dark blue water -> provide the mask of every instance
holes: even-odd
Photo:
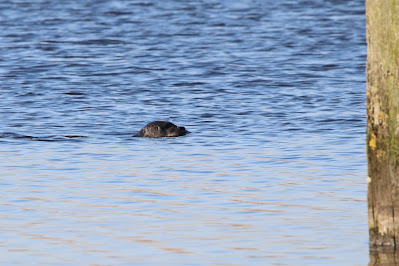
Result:
[[[366,55],[364,1],[291,0],[275,1],[264,0],[140,1],[105,0],[57,1],[0,1],[0,186],[2,194],[0,202],[0,263],[128,265],[200,265],[209,264],[232,265],[365,265],[368,261],[365,134],[365,63]],[[172,121],[189,129],[192,134],[177,138],[149,139],[132,137],[141,127],[153,120]]]

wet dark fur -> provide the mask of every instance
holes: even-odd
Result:
[[[150,138],[169,137],[174,137],[183,136],[190,132],[186,130],[185,127],[179,127],[175,125],[172,123],[164,121],[155,121],[150,123],[149,123],[138,132],[134,137],[146,137]]]

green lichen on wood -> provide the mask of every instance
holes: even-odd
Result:
[[[399,0],[366,0],[366,24],[368,49],[367,64],[367,152],[369,172],[368,196],[369,214],[370,244],[377,245],[395,246],[399,241],[399,223],[395,217],[395,213],[399,217]]]

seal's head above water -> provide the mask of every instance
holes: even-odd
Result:
[[[146,137],[150,138],[169,137],[174,137],[183,136],[189,133],[190,132],[185,129],[185,127],[179,127],[175,125],[172,123],[164,121],[156,121],[149,123],[138,132],[134,137]]]

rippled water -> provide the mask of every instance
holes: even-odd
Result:
[[[0,2],[0,119],[0,182],[2,194],[0,202],[0,263],[128,265],[210,265],[320,265],[324,264],[365,265],[368,261],[365,135],[365,64],[366,52],[363,1],[294,0],[272,1],[239,0],[163,1],[82,0],[76,1],[7,0]],[[179,138],[148,139],[132,137],[143,125],[154,120],[166,120],[185,127],[193,133]]]

